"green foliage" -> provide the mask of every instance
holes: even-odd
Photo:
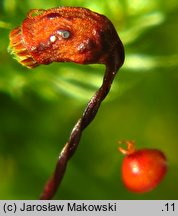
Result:
[[[126,56],[125,64],[114,82],[111,92],[102,106],[95,120],[85,131],[78,149],[75,155],[71,160],[61,186],[55,198],[60,199],[178,199],[177,183],[178,179],[177,141],[178,103],[178,72],[178,47],[177,38],[178,30],[177,26],[178,20],[178,0],[114,0],[110,1],[78,0],[59,1],[55,0],[47,1],[37,0],[0,0],[0,33],[1,37],[0,48],[0,199],[37,199],[46,181],[53,170],[59,152],[68,138],[71,129],[76,121],[80,116],[87,102],[101,84],[104,69],[103,65],[88,65],[82,66],[69,63],[54,63],[48,66],[41,66],[33,70],[26,69],[13,60],[7,51],[9,41],[8,36],[10,29],[20,24],[30,9],[37,8],[47,8],[61,6],[82,6],[103,14],[110,18],[118,31],[125,46]],[[129,192],[122,185],[120,168],[123,155],[117,152],[117,140],[131,139],[136,141],[138,148],[148,147],[161,149],[167,155],[169,163],[169,171],[164,181],[152,192],[142,195],[136,195]]]

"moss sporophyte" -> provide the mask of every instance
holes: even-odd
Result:
[[[124,62],[124,47],[111,21],[105,16],[97,13],[85,8],[77,7],[59,7],[46,10],[40,9],[31,10],[27,15],[22,24],[11,31],[9,36],[10,40],[9,51],[16,58],[19,63],[28,68],[34,68],[42,64],[49,64],[53,62],[72,62],[80,64],[105,64],[106,68],[102,84],[101,86],[88,103],[83,113],[73,128],[69,138],[61,152],[53,174],[47,183],[40,198],[43,199],[51,199],[55,194],[64,174],[69,160],[77,149],[83,130],[93,121],[101,103],[105,98],[109,92],[113,81],[117,72]]]

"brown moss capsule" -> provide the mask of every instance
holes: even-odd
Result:
[[[28,13],[27,17],[19,27],[17,27],[10,32],[10,41],[9,50],[21,64],[29,68],[33,68],[40,64],[49,64],[52,62],[73,62],[81,64],[98,63],[107,63],[108,56],[116,45],[122,50],[123,50],[122,44],[112,23],[104,16],[96,13],[84,8],[74,7],[60,7],[46,10],[32,10]],[[118,57],[123,63],[124,57],[124,53],[120,52],[122,57]]]

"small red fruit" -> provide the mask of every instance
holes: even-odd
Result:
[[[123,159],[122,166],[122,178],[123,182],[127,189],[133,192],[138,193],[144,193],[149,191],[155,188],[161,181],[164,177],[167,171],[167,160],[164,154],[164,153],[157,149],[145,149],[135,150],[134,146],[135,146],[134,142],[132,141],[126,141],[128,142],[123,142],[128,145],[127,146],[128,150],[125,150],[120,147],[119,146],[119,151],[120,151],[127,156]]]

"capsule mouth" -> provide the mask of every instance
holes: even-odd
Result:
[[[28,68],[33,68],[39,65],[30,54],[28,50],[25,46],[23,42],[23,37],[21,27],[19,26],[12,30],[9,35],[10,43],[8,49],[8,51],[19,63]]]

